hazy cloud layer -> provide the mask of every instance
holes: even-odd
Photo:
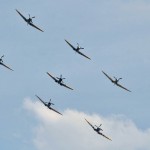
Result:
[[[101,149],[110,150],[150,150],[150,128],[144,131],[138,128],[132,121],[125,117],[121,115],[114,115],[106,117],[95,114],[87,114],[83,112],[79,112],[76,110],[72,110],[68,109],[63,112],[63,116],[60,116],[47,109],[46,107],[38,102],[33,102],[29,99],[26,99],[24,104],[25,109],[35,116],[38,120],[38,124],[34,129],[34,137],[33,142],[38,150],[44,150],[42,149],[49,150],[65,150],[69,149],[74,150],[78,149],[87,150],[97,150]],[[88,119],[93,125],[98,125],[102,122],[103,133],[111,138],[112,138],[112,142],[95,133],[89,125],[85,122],[84,118]]]

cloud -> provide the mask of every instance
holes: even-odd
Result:
[[[97,150],[101,149],[110,150],[150,150],[150,141],[149,143],[150,135],[150,129],[144,130],[139,129],[132,120],[129,119],[122,115],[113,115],[106,117],[96,114],[87,114],[83,112],[79,112],[75,110],[68,109],[63,112],[63,117],[51,111],[45,107],[39,102],[33,102],[29,99],[25,99],[24,104],[25,109],[38,118],[38,123],[34,130],[34,137],[33,142],[38,150],[44,150],[42,149],[49,150],[65,150],[69,149],[74,150],[78,149],[87,150]],[[103,133],[112,139],[112,142],[99,135],[95,133],[91,127],[85,122],[84,117],[88,120],[94,125],[98,125],[102,123]]]

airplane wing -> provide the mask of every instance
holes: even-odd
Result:
[[[131,91],[121,85],[117,83],[116,85],[124,89],[129,92],[131,92]]]
[[[17,12],[24,20],[25,21],[27,22],[27,19],[16,9]]]
[[[89,59],[91,59],[89,57],[79,51],[77,51],[79,54]]]
[[[52,110],[61,115],[63,115],[61,113],[56,110],[52,108],[49,108]]]
[[[45,105],[45,103],[39,96],[35,95],[41,102]]]
[[[49,73],[47,71],[47,73],[55,82],[59,81]]]
[[[40,29],[40,28],[36,26],[32,23],[30,23],[28,24],[35,28],[41,31],[41,32],[45,32],[44,31]]]
[[[65,40],[68,45],[74,50],[76,50],[76,48],[72,45],[66,40]]]
[[[106,138],[108,138],[106,139],[113,141],[108,137],[103,134],[104,133],[99,132],[97,133],[101,135]]]
[[[94,129],[96,129],[94,127],[90,122],[85,119],[88,124]]]
[[[103,71],[102,71],[105,76],[110,80],[113,82],[115,81]]]
[[[71,90],[74,90],[72,88],[63,83],[60,83],[60,85],[65,87]]]
[[[6,65],[4,63],[0,62],[0,65],[2,65],[8,69],[12,71],[15,71],[12,69]]]

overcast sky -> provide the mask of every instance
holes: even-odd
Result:
[[[0,55],[6,55],[3,59],[4,63],[12,68],[13,72],[0,65],[1,78],[0,107],[0,145],[1,149],[28,150],[61,150],[74,149],[91,150],[96,150],[101,149],[110,150],[149,150],[150,146],[149,142],[150,136],[150,122],[149,118],[150,110],[149,92],[150,82],[150,17],[150,2],[146,0],[106,0],[78,0],[74,1],[68,0],[43,1],[29,0],[23,1],[15,0],[9,1],[0,0],[1,20],[0,36],[1,42]],[[41,104],[35,96],[35,93],[45,101],[47,101],[51,98],[55,108],[64,115],[61,117],[49,110]],[[60,86],[53,81],[45,72],[49,72],[58,77],[62,74],[66,78],[64,82],[73,88],[73,91]],[[109,141],[94,132],[90,126],[85,122],[84,118],[86,118],[94,125],[102,124],[103,132],[113,140]],[[43,33],[28,25],[24,21],[17,13],[14,9],[18,9],[24,16],[28,18],[28,14],[35,17],[33,23],[45,31]],[[76,47],[78,42],[84,48],[82,52],[91,58],[91,61],[74,52],[66,43],[63,39],[66,39]],[[112,84],[103,74],[102,70],[112,77],[123,78],[119,83],[133,92],[128,92]]]

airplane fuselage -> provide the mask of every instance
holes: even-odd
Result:
[[[100,130],[95,129],[93,130],[99,134],[101,133]]]
[[[77,46],[76,51],[79,51],[81,49],[78,47]]]
[[[118,84],[118,80],[115,80],[111,82],[115,83],[113,84]]]
[[[46,105],[50,108],[51,104],[50,102]]]
[[[98,127],[99,128],[94,128],[94,131],[98,132],[96,133],[100,133],[100,132],[102,129]]]
[[[30,18],[28,19],[26,19],[26,21],[28,24],[32,23],[32,19]]]
[[[62,79],[60,77],[59,80],[56,80],[57,83],[61,85],[62,81]]]

